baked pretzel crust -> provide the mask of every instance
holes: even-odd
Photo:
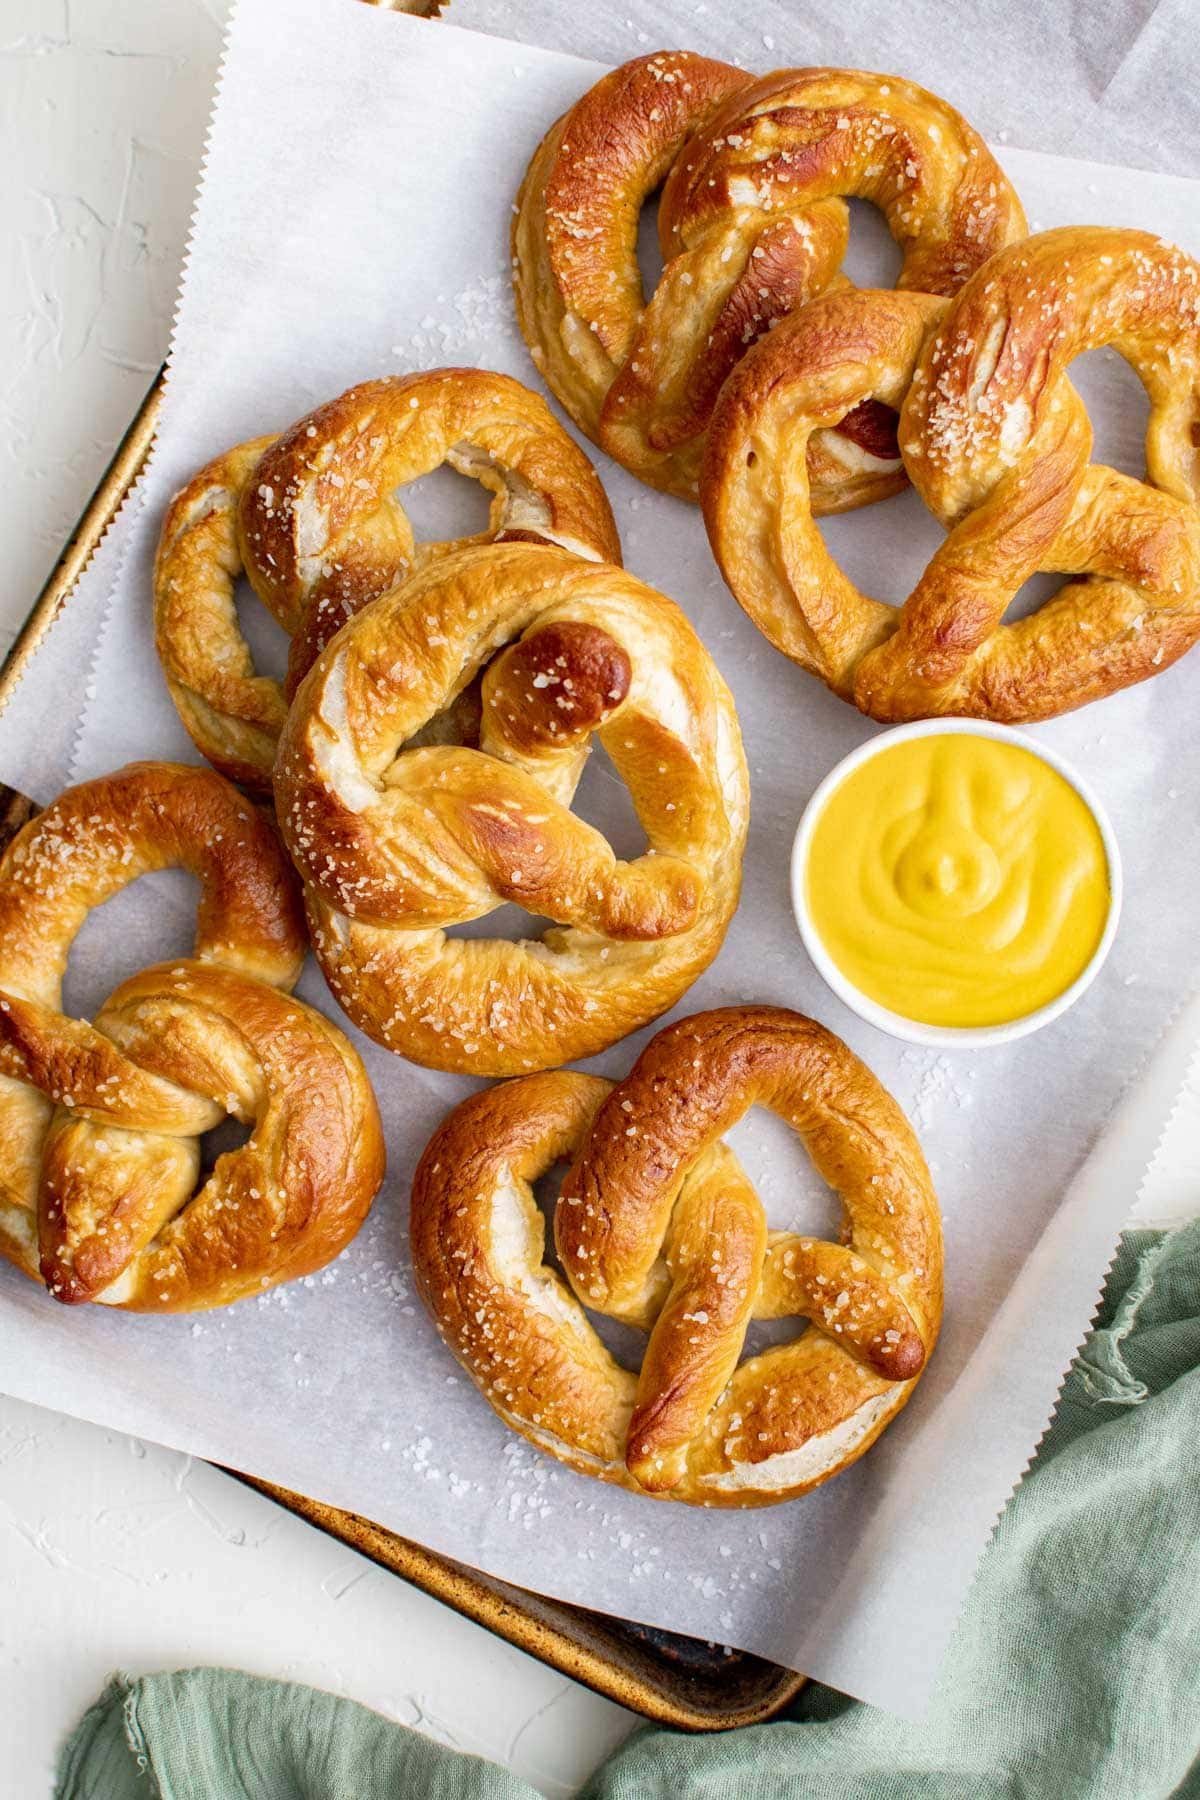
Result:
[[[737,903],[749,801],[747,772],[732,698],[706,650],[678,607],[625,572],[552,549],[520,545],[468,550],[441,560],[357,615],[327,647],[299,690],[282,736],[276,771],[276,809],[288,848],[303,877],[314,947],[334,994],[355,1022],[378,1042],[428,1066],[478,1074],[512,1074],[580,1058],[606,1047],[672,1005],[716,955]],[[646,855],[619,861],[603,836],[568,810],[594,733],[625,783],[647,838]],[[446,932],[509,901],[555,922],[540,939],[459,938]]]
[[[948,304],[915,293],[845,292],[822,296],[749,353],[724,388],[710,430],[701,497],[711,546],[734,596],[774,645],[874,719],[889,722],[953,713],[1016,723],[1055,716],[1149,677],[1178,659],[1200,637],[1200,264],[1146,233],[1101,227],[1071,227],[1040,234],[997,254]],[[901,407],[900,446],[913,484],[949,532],[911,594],[898,609],[864,594],[835,566],[815,523],[804,454],[811,437],[868,397]],[[1066,371],[1075,355],[1108,344],[1138,372],[1150,399],[1145,482],[1090,461],[1092,427]],[[1073,576],[1033,614],[1008,621],[1004,615],[1026,579],[1041,570]]]
[[[216,1306],[321,1267],[354,1235],[383,1177],[383,1142],[374,1096],[358,1056],[337,1029],[285,993],[298,978],[306,946],[296,879],[268,820],[214,771],[144,762],[68,790],[17,834],[0,862],[0,1252],[66,1304],[90,1300],[134,1310],[175,1311]],[[122,985],[90,1023],[62,1014],[61,986],[71,944],[89,912],[142,874],[175,866],[189,870],[201,883],[194,957],[144,971]],[[198,1193],[199,1136],[228,1115],[254,1126],[249,1142],[219,1159]]]
[[[444,1338],[505,1422],[573,1468],[636,1491],[699,1505],[741,1507],[774,1503],[808,1491],[856,1461],[906,1403],[936,1341],[942,1306],[942,1238],[933,1186],[911,1127],[878,1081],[841,1041],[813,1021],[783,1009],[747,1006],[696,1014],[658,1033],[619,1085],[565,1071],[530,1076],[474,1096],[454,1111],[429,1141],[414,1178],[411,1230],[417,1284]],[[842,1198],[846,1226],[839,1244],[768,1229],[760,1200],[722,1136],[755,1103],[776,1110],[799,1133],[820,1174]],[[623,1369],[598,1338],[580,1303],[649,1333],[640,1375]],[[544,1225],[531,1186],[558,1161],[574,1156],[554,1212],[556,1245],[571,1288],[544,1262]],[[811,1321],[800,1337],[739,1362],[750,1320],[793,1316]]]

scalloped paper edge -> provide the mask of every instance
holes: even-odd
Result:
[[[199,223],[208,196],[211,155],[229,69],[233,36],[241,10],[241,0],[232,0],[224,26],[214,80],[213,92],[198,165],[195,192],[181,258],[167,351],[160,378],[163,400],[154,439],[136,482],[132,486],[89,559],[88,567],[102,544],[120,525],[126,541],[118,548],[116,563],[84,681],[84,702],[73,735],[68,763],[68,782],[77,782],[84,734],[90,718],[97,671],[110,632],[118,598],[128,568],[134,529],[146,502],[147,485],[157,462],[159,441],[170,410],[172,372],[176,356],[181,316],[190,278]]]

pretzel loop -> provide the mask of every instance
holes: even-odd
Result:
[[[620,546],[608,502],[590,463],[538,397],[509,377],[472,369],[447,369],[366,382],[305,416],[277,439],[266,437],[240,446],[203,468],[174,499],[164,522],[155,568],[156,642],[180,717],[202,753],[222,772],[252,788],[268,792],[278,736],[290,697],[316,656],[349,616],[426,564],[471,542],[550,542],[594,561],[620,562]],[[417,544],[397,491],[444,464],[481,483],[492,496],[488,529],[475,537]],[[238,625],[233,596],[241,572],[291,639],[287,683],[257,674]]]
[[[660,1032],[617,1087],[567,1072],[528,1077],[465,1101],[434,1135],[416,1172],[412,1211],[414,1266],[422,1293],[447,1341],[505,1421],[572,1466],[640,1491],[705,1505],[762,1505],[807,1491],[857,1458],[905,1403],[936,1339],[941,1307],[941,1236],[936,1202],[920,1150],[901,1112],[846,1046],[814,1022],[779,1009],[743,1007],[697,1015]],[[846,1209],[840,1245],[768,1229],[760,1200],[721,1134],[754,1103],[770,1106],[794,1127]],[[543,1223],[531,1187],[557,1160],[574,1155],[555,1210],[555,1242],[573,1292],[543,1262]],[[598,1338],[580,1303],[650,1334],[638,1377],[623,1369]],[[811,1322],[799,1338],[739,1362],[751,1319],[794,1316]]]
[[[731,697],[695,634],[675,606],[627,575],[551,549],[515,546],[465,551],[432,566],[355,618],[326,649],[299,692],[280,745],[275,794],[285,840],[304,877],[314,945],[333,990],[356,1023],[386,1046],[432,1066],[481,1073],[510,1073],[567,1061],[602,1048],[672,1003],[716,953],[736,903],[748,807],[746,772]],[[647,839],[647,854],[620,862],[601,834],[568,811],[594,732],[626,784]],[[446,937],[446,928],[483,916],[507,900],[555,923],[540,941]],[[480,729],[475,743],[422,743],[427,727],[478,685]]]
[[[949,295],[997,248],[1023,235],[1025,221],[1014,193],[982,141],[950,106],[910,83],[841,69],[788,70],[753,81],[739,70],[687,53],[658,53],[627,64],[602,79],[547,135],[530,165],[519,197],[513,237],[516,297],[521,326],[538,369],[583,430],[644,481],[695,500],[704,433],[721,385],[751,343],[835,283],[849,235],[848,197],[878,204],[905,255],[899,285]],[[896,491],[904,482],[891,416],[874,406],[815,434],[808,451],[815,511],[835,513]],[[661,182],[659,233],[665,267],[655,293],[645,302],[636,254],[638,212]]]
[[[285,993],[298,976],[306,947],[294,878],[267,821],[210,770],[140,763],[68,791],[17,835],[0,867],[0,1251],[67,1304],[90,1300],[140,1310],[186,1310],[224,1303],[323,1265],[353,1236],[382,1177],[382,1140],[373,1098],[359,1060],[339,1032]],[[88,913],[141,874],[173,866],[195,873],[202,885],[194,957],[146,971],[124,983],[90,1023],[61,1014],[61,984],[70,946]],[[229,1114],[255,1125],[250,1142],[221,1158],[198,1194],[199,1136]]]
[[[174,703],[193,742],[222,773],[251,787],[261,787],[273,760],[275,744],[288,707],[279,681],[257,671],[237,617],[236,590],[244,568],[236,523],[240,498],[271,438],[266,436],[244,442],[211,461],[172,499],[160,535],[154,570],[155,643]]]

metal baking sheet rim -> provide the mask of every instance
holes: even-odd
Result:
[[[290,1511],[522,1650],[612,1700],[657,1722],[689,1731],[717,1731],[765,1721],[780,1713],[805,1685],[805,1676],[740,1651],[731,1653],[698,1640],[646,1628],[527,1592],[443,1557],[368,1520],[237,1471],[227,1471]],[[0,668],[0,718],[60,609],[68,603],[77,583],[137,479],[152,445],[162,399],[165,371],[160,371],[113,457]],[[0,848],[36,808],[26,797],[0,784]]]

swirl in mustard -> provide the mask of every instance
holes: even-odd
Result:
[[[806,870],[806,894],[812,924],[833,962],[857,989],[889,1010],[913,1020],[944,1027],[978,1027],[1010,1022],[1043,1007],[1071,986],[1091,960],[1102,938],[1111,905],[1108,859],[1097,820],[1077,790],[1049,764],[1019,744],[966,734],[942,733],[900,741],[861,763],[833,790],[812,831]]]

